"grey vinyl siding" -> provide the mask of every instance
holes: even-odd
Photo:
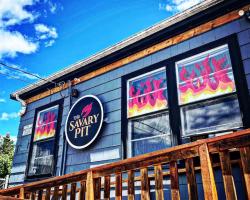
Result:
[[[125,75],[151,65],[206,44],[233,34],[237,34],[249,91],[250,91],[250,23],[243,19],[239,19],[198,36],[192,38],[188,40],[160,51],[151,55],[128,64],[99,76],[93,78],[77,85],[73,87],[80,91],[80,97],[89,94],[95,95],[102,101],[104,108],[104,115],[105,121],[98,139],[89,148],[82,150],[77,150],[68,146],[66,164],[66,173],[77,171],[101,164],[116,161],[123,158],[121,134],[121,111],[122,107],[121,102],[122,91],[121,84],[121,77]],[[19,131],[16,150],[13,163],[13,169],[10,182],[13,185],[23,183],[24,172],[27,165],[27,161],[30,141],[30,136],[22,136],[22,132],[23,126],[33,123],[36,108],[62,98],[61,95],[65,96],[64,100],[62,121],[58,146],[58,155],[56,176],[60,171],[62,155],[64,127],[65,121],[70,108],[68,94],[68,90],[65,90],[60,93],[55,94],[35,102],[28,105],[27,112],[22,118],[20,122]],[[110,150],[116,151],[117,148],[119,151],[119,157],[114,159],[91,162],[91,153],[100,152],[104,152]],[[220,172],[215,171],[215,176],[219,193],[220,199],[225,199],[223,192],[223,184]],[[233,169],[237,189],[240,193],[238,199],[243,199],[242,184],[239,178],[239,169]],[[187,199],[187,192],[185,178],[180,178],[180,186],[182,199]],[[199,192],[199,197],[203,198],[203,195],[200,175],[196,174]],[[73,99],[73,103],[78,99]],[[16,175],[20,175],[19,179]]]

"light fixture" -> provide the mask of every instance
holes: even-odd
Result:
[[[250,7],[249,10],[246,11],[242,10],[241,10],[238,12],[239,16],[242,16],[240,17],[245,16],[246,20],[250,22]]]
[[[79,91],[76,89],[72,89],[71,94],[71,96],[77,98],[79,95]]]
[[[239,16],[244,16],[245,12],[244,10],[241,10],[238,12]]]

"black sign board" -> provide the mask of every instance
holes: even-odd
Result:
[[[65,130],[66,138],[68,142],[73,148],[80,149],[86,148],[88,146],[95,140],[99,133],[102,125],[103,119],[103,108],[101,103],[99,99],[96,97],[92,95],[86,95],[81,98],[74,104],[70,110],[66,121]]]

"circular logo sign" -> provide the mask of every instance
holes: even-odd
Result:
[[[65,130],[66,138],[68,142],[73,148],[80,149],[84,148],[88,146],[95,140],[99,133],[102,125],[103,119],[103,108],[101,103],[99,99],[96,97],[92,95],[86,95],[81,98],[74,104],[70,110],[66,121]]]

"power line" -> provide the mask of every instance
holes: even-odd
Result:
[[[55,87],[57,86],[61,87],[60,82],[59,84],[53,81],[50,81],[41,77],[40,76],[26,71],[12,66],[8,65],[4,63],[0,62],[0,65],[4,66],[8,68],[10,68],[14,70],[16,70],[25,74],[27,74],[37,78],[44,81],[48,83],[51,83],[55,85]],[[11,77],[11,78],[25,82],[33,85],[39,86],[41,86],[35,83],[31,83],[25,80],[18,77],[13,76],[9,74],[1,73],[0,74]],[[61,92],[60,90],[59,92],[61,96],[61,97],[65,98],[64,97]]]
[[[29,84],[31,83],[27,81],[18,77],[7,74],[0,71],[0,75],[1,74],[8,77],[18,80],[23,81],[21,82],[29,83]]]
[[[0,71],[0,75],[1,74],[5,76],[10,77],[10,78],[18,80],[29,84],[32,84],[32,83],[29,83],[31,82],[24,80],[26,79],[22,79],[19,77],[13,76],[9,74],[4,73]],[[33,85],[37,85],[38,86],[37,84],[33,83],[33,84]]]
[[[4,63],[0,62],[0,64],[8,68],[10,68],[16,70],[25,74],[27,74],[37,78],[44,81],[49,82],[53,84],[58,85],[56,82],[52,81],[50,81],[41,77],[40,76],[26,71],[12,66],[8,65]]]

